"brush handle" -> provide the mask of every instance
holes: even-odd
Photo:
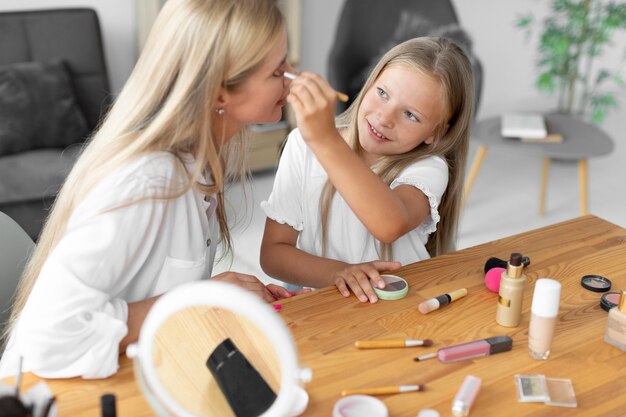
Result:
[[[360,394],[365,395],[377,395],[394,394],[406,392],[411,392],[423,390],[423,386],[419,385],[405,385],[401,386],[388,386],[368,388],[347,390],[342,390],[341,395],[343,396]]]

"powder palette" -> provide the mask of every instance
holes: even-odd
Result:
[[[519,402],[542,402],[548,405],[566,407],[577,407],[577,403],[572,383],[570,379],[551,378],[547,378],[543,375],[537,374],[524,375],[518,374],[515,378]]]
[[[384,288],[382,289],[373,286],[373,290],[380,299],[385,300],[397,300],[405,297],[408,293],[408,285],[407,281],[400,277],[393,275],[389,275],[385,274],[380,276],[386,284]]]
[[[581,286],[588,290],[595,292],[605,292],[610,290],[611,286],[611,282],[609,279],[599,275],[584,275],[581,279]]]
[[[616,292],[608,292],[604,294],[603,294],[600,301],[600,305],[602,309],[608,312],[611,309],[617,306],[619,302],[620,298],[620,293]]]

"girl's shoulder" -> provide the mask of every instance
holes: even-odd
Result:
[[[419,159],[408,165],[405,170],[413,168],[430,168],[428,167],[436,168],[447,169],[448,165],[445,158],[439,155],[431,155]]]

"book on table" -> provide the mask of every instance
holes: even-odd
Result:
[[[526,138],[543,138],[547,136],[547,131],[545,121],[542,115],[538,113],[508,113],[501,116],[501,134],[503,137]]]
[[[529,112],[525,113],[508,113],[501,116],[501,136],[509,138],[518,138],[523,142],[552,143],[557,143],[562,142],[562,136],[558,134],[548,134],[544,117],[540,113]]]

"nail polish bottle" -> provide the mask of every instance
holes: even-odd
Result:
[[[502,272],[496,315],[496,322],[501,325],[507,327],[515,327],[520,324],[524,286],[527,277],[523,274],[522,254],[518,253],[512,253],[508,262],[506,271]]]
[[[626,352],[626,290],[622,290],[618,306],[609,310],[609,314],[605,336],[605,341],[610,344]]]
[[[531,308],[531,315],[529,329],[529,338],[528,343],[529,353],[532,358],[542,360],[548,359],[550,352],[559,306],[561,287],[561,283],[555,280],[542,278],[537,280],[535,285]]]

